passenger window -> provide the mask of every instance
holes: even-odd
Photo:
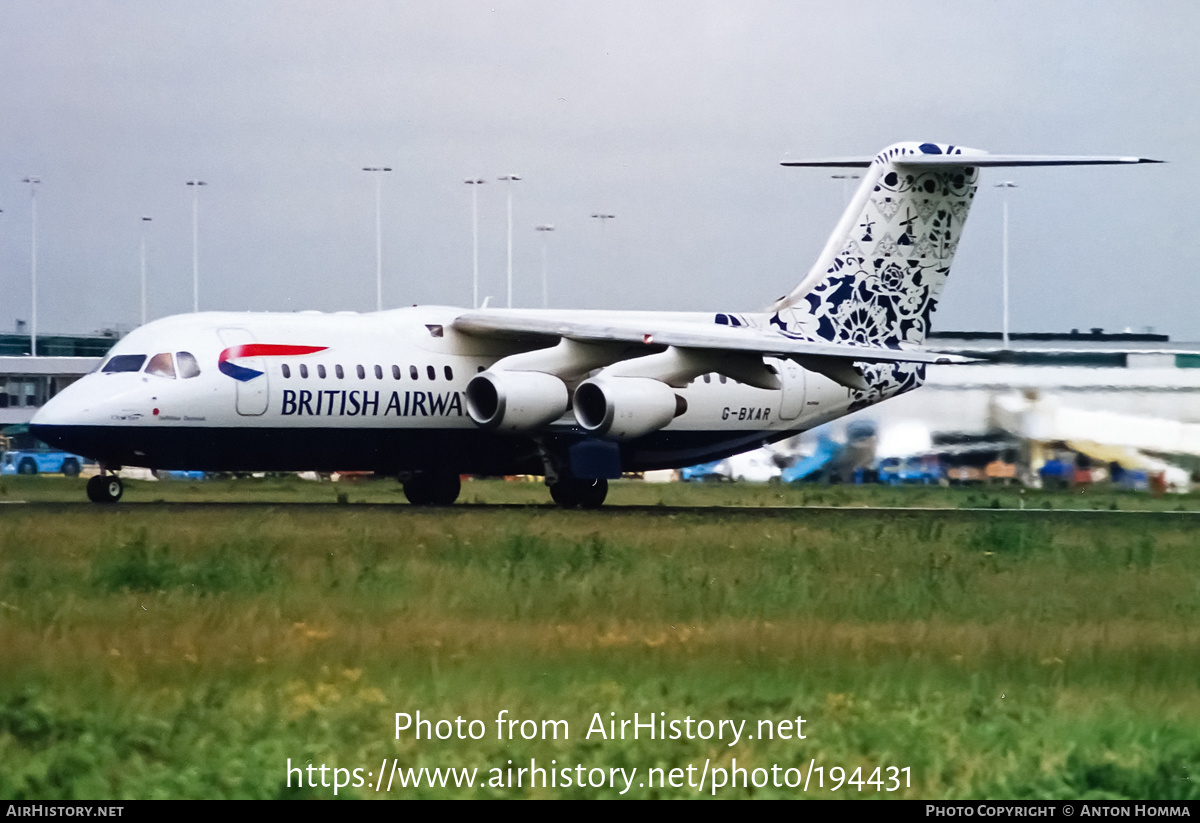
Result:
[[[376,379],[383,379],[382,367],[378,365],[374,365],[374,371]]]
[[[413,381],[418,379],[418,371],[416,365],[411,365],[409,370],[410,374],[410,377]]]
[[[290,367],[286,364],[282,364],[281,369],[282,375],[285,379],[290,377]]]
[[[135,372],[139,371],[146,360],[146,355],[135,354],[133,355],[118,355],[110,358],[104,366],[102,372],[108,373],[127,372]]]
[[[356,372],[359,379],[365,379],[365,371],[363,366],[360,364],[356,366]]]
[[[703,381],[707,384],[711,383],[711,374],[707,374],[703,375]]]
[[[448,381],[453,381],[453,373],[451,367],[448,365],[444,367],[444,372],[445,376]]]
[[[317,374],[320,379],[325,379],[327,375],[326,369],[323,364],[319,364],[317,368]]]
[[[169,353],[159,353],[150,358],[145,370],[147,374],[152,374],[172,379],[175,379],[175,370],[171,354]]]
[[[197,360],[191,353],[184,351],[180,351],[175,354],[177,365],[178,376],[182,379],[189,379],[200,375],[200,369]]]
[[[308,379],[308,370],[306,364],[302,364],[299,366],[300,374],[301,378]]]
[[[391,369],[393,377],[397,381],[401,379],[401,371],[398,365],[392,365]]]
[[[344,372],[342,366],[339,364],[335,366],[335,374],[338,379],[344,379]]]
[[[432,365],[428,365],[426,370],[429,380],[433,381],[436,380],[436,373],[435,369]]]
[[[726,375],[722,374],[720,375],[719,376],[719,382],[722,384],[726,384],[727,380]]]

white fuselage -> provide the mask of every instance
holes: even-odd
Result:
[[[113,347],[102,369],[119,362],[136,371],[97,371],[74,383],[45,406],[32,421],[38,435],[107,464],[206,470],[367,470],[395,472],[446,464],[463,473],[538,473],[543,454],[587,437],[569,411],[540,431],[517,434],[483,431],[468,414],[464,392],[469,381],[502,358],[530,348],[528,341],[478,337],[457,332],[451,327],[461,308],[422,307],[371,313],[205,313],[164,318],[137,329]],[[783,386],[776,390],[754,388],[716,374],[703,375],[677,390],[687,409],[658,430],[620,445],[623,471],[697,464],[791,435],[845,413],[851,402],[848,389],[785,360],[773,360]],[[563,321],[645,317],[711,323],[712,314],[554,312]],[[193,357],[199,373],[187,377],[186,354]]]

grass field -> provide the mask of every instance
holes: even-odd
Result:
[[[1001,491],[616,484],[605,511],[563,512],[547,506],[542,486],[494,481],[465,484],[462,504],[446,512],[408,508],[394,483],[308,484],[288,480],[128,484],[127,502],[111,508],[53,503],[82,499],[81,483],[50,478],[4,478],[0,500],[42,501],[0,506],[0,792],[4,798],[331,797],[337,767],[339,797],[618,797],[673,797],[713,796],[722,797],[1069,797],[1200,798],[1200,559],[1195,544],[1197,498]],[[681,739],[604,739],[593,724],[632,718],[680,721]],[[478,768],[471,787],[399,787],[409,768]],[[465,723],[443,741],[396,732],[396,712]],[[945,507],[944,511],[861,511],[863,505]],[[535,722],[498,734],[497,715]],[[251,501],[247,506],[172,506],[172,502]],[[555,786],[528,785],[531,760]],[[564,786],[564,768],[572,781],[604,779],[604,788]],[[377,774],[403,770],[376,791]]]
[[[1024,490],[1014,485],[965,488],[930,486],[849,486],[809,484],[753,484],[720,482],[651,484],[622,480],[611,485],[606,506],[754,507],[841,506],[929,507],[1125,511],[1200,511],[1200,494],[1155,496],[1103,486],[1065,491]],[[197,482],[164,480],[160,482],[127,481],[124,502],[131,503],[353,503],[406,504],[401,485],[392,479],[309,482],[290,476]],[[50,476],[32,477],[0,476],[0,504],[17,501],[78,503],[85,500],[84,480]],[[459,505],[549,505],[549,491],[538,481],[464,481]]]

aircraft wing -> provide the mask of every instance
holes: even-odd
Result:
[[[457,317],[451,327],[467,335],[521,341],[531,347],[583,347],[590,350],[590,355],[547,359],[536,351],[502,361],[503,368],[519,367],[565,375],[624,362],[618,372],[664,380],[669,385],[679,385],[706,372],[717,372],[761,389],[779,389],[779,379],[762,358],[785,358],[851,389],[868,390],[861,366],[868,364],[952,364],[972,359],[918,348],[900,349],[811,341],[770,329],[712,324],[632,312],[605,317],[597,313],[582,314],[501,310],[492,312],[468,312]],[[668,359],[667,365],[643,353]]]
[[[564,338],[582,342],[640,344],[649,346],[751,353],[784,358],[801,357],[830,358],[854,362],[877,363],[915,363],[942,364],[971,362],[971,358],[917,348],[899,349],[805,340],[771,330],[742,326],[711,325],[666,319],[660,320],[601,322],[557,318],[541,313],[506,312],[472,312],[461,315],[452,324],[455,330],[472,336],[522,338],[539,338],[549,342]]]

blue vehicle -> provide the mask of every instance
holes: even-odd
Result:
[[[878,475],[880,482],[889,485],[912,484],[922,484],[927,485],[940,483],[944,476],[942,468],[936,455],[924,455],[926,456],[901,458],[895,457],[883,459],[879,464]]]
[[[69,477],[77,477],[86,463],[91,463],[89,459],[76,454],[54,449],[38,440],[29,434],[26,426],[14,426],[5,429],[0,444],[4,446],[3,455],[0,459],[0,475],[35,475],[43,473],[60,473]]]
[[[812,455],[802,458],[792,465],[784,469],[781,476],[782,481],[788,483],[817,478],[841,452],[842,446],[834,441],[826,434],[822,433],[819,438],[815,449]]]
[[[686,482],[703,481],[724,481],[729,479],[729,475],[721,470],[723,461],[719,460],[707,463],[681,468],[681,480]]]

